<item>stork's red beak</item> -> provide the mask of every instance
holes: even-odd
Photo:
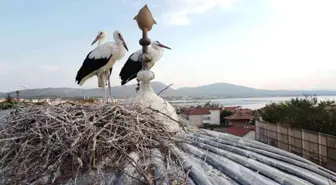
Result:
[[[171,49],[171,48],[160,43],[158,46],[163,47],[161,48]]]
[[[101,37],[98,35],[92,43],[91,45],[95,44]]]

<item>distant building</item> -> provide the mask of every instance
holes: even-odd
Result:
[[[235,111],[234,114],[231,115],[224,118],[227,126],[238,126],[243,127],[248,124],[248,123],[254,119],[254,117],[252,113],[252,110],[248,109],[239,109]]]
[[[199,127],[204,127],[204,124],[219,125],[220,123],[220,110],[219,108],[209,107],[207,108],[192,108],[188,109],[181,113],[181,116],[189,120],[195,125]]]
[[[57,105],[63,103],[65,103],[67,101],[60,98],[58,98],[54,100],[50,100],[48,103],[52,105]]]
[[[19,100],[16,99],[18,98],[12,98],[12,101],[17,102],[21,102],[25,100],[23,98],[19,98]],[[5,98],[0,98],[0,102],[4,102],[8,100]]]
[[[229,109],[225,109],[223,110],[228,110],[234,112],[231,116],[224,117],[225,121],[225,125],[228,127],[220,128],[214,128],[213,130],[230,134],[241,137],[246,137],[251,139],[255,139],[255,127],[256,126],[248,124],[254,119],[253,113],[252,115],[252,110],[248,109],[239,109],[239,107],[233,107]]]
[[[22,98],[16,99],[18,98],[13,98],[13,101],[20,102],[22,102],[26,100]]]
[[[107,102],[112,103],[121,103],[125,100],[123,99],[119,99],[113,98],[113,100],[112,100],[109,98],[107,98]],[[96,100],[101,103],[103,102],[103,99],[101,98],[97,98]]]
[[[33,103],[35,103],[39,102],[39,99],[31,99],[32,104]]]

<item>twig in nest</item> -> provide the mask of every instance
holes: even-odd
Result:
[[[133,161],[131,162],[132,166],[133,166],[137,169],[140,174],[141,172],[141,174],[149,185],[151,184],[147,176],[141,168],[140,166],[139,168],[139,166],[135,160],[126,153],[119,147],[116,146],[116,150],[117,148],[122,154],[123,152],[123,155],[127,157],[130,161]]]
[[[157,110],[150,107],[147,108],[152,111],[163,115],[175,122],[179,124],[185,132],[187,132],[183,124],[177,120],[176,120],[170,116],[162,112]]]
[[[190,166],[190,167],[185,175],[185,178],[187,182],[187,179],[191,170],[192,166]]]
[[[50,105],[40,105],[42,106],[30,105],[27,107],[18,107],[18,110],[7,116],[4,122],[0,123],[0,183],[5,185],[16,184],[30,184],[35,182],[46,176],[50,179],[58,179],[52,182],[56,184],[64,181],[73,180],[75,181],[91,170],[93,164],[98,170],[103,169],[119,169],[125,167],[129,160],[127,154],[134,152],[138,153],[141,160],[145,160],[151,158],[146,151],[158,146],[162,143],[168,143],[175,142],[175,135],[167,131],[163,123],[154,115],[152,110],[147,109],[138,105],[107,105],[103,106],[95,104],[89,105],[80,105],[72,103],[66,103],[54,106]],[[137,164],[136,171],[148,182],[150,182],[144,171],[145,167]],[[168,147],[160,145],[160,149],[169,150]]]
[[[171,84],[167,86],[158,93],[157,95],[159,95],[166,90],[171,86],[174,84]]]

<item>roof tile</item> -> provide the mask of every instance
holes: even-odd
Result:
[[[241,110],[237,110],[233,115],[227,116],[223,119],[232,120],[250,120],[254,118],[253,114],[252,116],[252,111],[251,111],[247,109],[243,109]]]
[[[204,108],[196,108],[186,109],[188,110],[184,111],[184,114],[189,115],[202,115],[211,114],[210,110],[220,110],[219,108],[213,107],[206,107]]]
[[[251,126],[245,127],[233,126],[225,128],[223,128],[219,130],[218,131],[224,132],[232,135],[239,136],[241,137],[245,135],[251,131],[255,131],[255,126],[249,125]],[[217,131],[217,129],[215,130]]]

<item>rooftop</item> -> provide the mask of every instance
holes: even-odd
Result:
[[[255,129],[256,129],[254,125],[249,125],[248,127],[244,127],[233,125],[233,126],[222,128],[218,128],[214,130],[217,131],[223,132],[237,136],[243,137],[244,136],[251,131],[255,131]]]
[[[238,109],[240,110],[236,110],[232,115],[225,117],[226,120],[250,120],[254,118],[254,116],[253,116],[251,111],[248,109]]]
[[[236,106],[232,107],[223,107],[223,109],[229,111],[233,112],[239,108],[241,107],[239,106]]]
[[[204,107],[202,108],[191,108],[184,111],[183,114],[188,115],[204,115],[211,114],[211,112],[209,111],[214,110],[220,110],[219,108],[211,107]]]

